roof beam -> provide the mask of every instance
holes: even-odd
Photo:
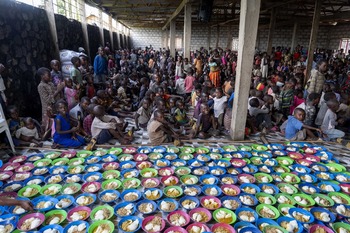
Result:
[[[344,12],[333,14],[335,15],[325,16],[320,18],[320,21],[324,22],[331,21],[346,20],[350,19],[350,12],[346,11],[348,12]]]
[[[271,6],[267,7],[264,9],[260,11],[260,14],[270,10],[271,9],[283,6],[284,5],[297,1],[295,0],[291,0],[284,2],[275,4],[273,5],[269,5]]]
[[[177,17],[180,13],[184,7],[189,1],[190,0],[183,0],[181,3],[172,15],[168,20],[164,26],[163,26],[162,30],[165,30],[173,19]]]

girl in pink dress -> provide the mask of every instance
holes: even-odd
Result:
[[[293,104],[290,108],[290,114],[293,115],[294,109],[301,104],[305,102],[305,100],[303,98],[303,91],[299,89],[298,88],[295,92],[294,98],[293,100]]]
[[[65,78],[65,85],[64,92],[64,96],[68,104],[68,111],[72,109],[76,104],[77,102],[78,94],[77,90],[73,88],[73,84],[72,79],[68,78]]]

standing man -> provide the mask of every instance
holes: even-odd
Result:
[[[107,76],[108,72],[107,65],[107,60],[105,56],[103,47],[99,47],[98,50],[98,56],[97,54],[94,60],[94,83],[96,84],[101,83],[105,83]]]

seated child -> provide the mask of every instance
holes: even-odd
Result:
[[[151,116],[151,111],[152,109],[150,105],[150,99],[148,98],[144,98],[142,101],[142,105],[138,110],[135,115],[135,120],[136,130],[140,130],[140,127],[144,129],[146,128]]]
[[[254,98],[249,101],[249,103],[250,107],[248,108],[249,114],[250,116],[255,118],[255,127],[260,128],[265,127],[268,129],[270,129],[272,127],[271,116],[269,113],[270,112],[269,108],[264,107],[262,108],[259,107],[259,100],[256,98]],[[272,102],[272,98],[271,96],[271,100]]]
[[[9,118],[7,119],[7,123],[9,127],[12,138],[15,146],[18,146],[20,143],[20,139],[19,141],[16,137],[16,131],[25,126],[25,118],[21,117],[19,117],[18,109],[16,106],[12,105],[7,108],[7,110],[9,114]],[[40,134],[40,124],[36,120],[32,119],[37,129],[39,134]]]
[[[166,110],[166,104],[164,100],[160,97],[157,97],[155,100],[156,105],[155,106],[153,109],[152,114],[148,123],[148,126],[154,118],[154,114],[156,110],[162,111],[164,113]]]
[[[117,117],[105,114],[105,110],[103,106],[98,105],[93,108],[93,113],[95,117],[92,123],[91,128],[91,133],[93,138],[97,144],[102,144],[106,143],[113,138],[118,140],[122,144],[130,144],[133,138],[132,131],[127,133],[127,134],[123,132],[123,122]]]
[[[298,105],[297,108],[300,108],[305,110],[305,119],[304,124],[311,126],[313,126],[316,115],[316,106],[318,105],[320,98],[320,94],[316,93],[312,93],[308,95],[306,103],[304,102]],[[294,115],[294,112],[293,113]]]
[[[224,97],[222,88],[216,88],[215,95],[214,99],[213,97],[214,103],[214,112],[215,120],[217,121],[218,125],[218,127],[222,127],[223,126],[223,122],[224,112],[227,105],[227,96],[225,96]]]
[[[30,147],[41,146],[42,146],[42,142],[40,142],[40,139],[37,128],[36,129],[34,121],[32,118],[28,117],[24,119],[25,126],[20,128],[16,131],[16,138],[20,140],[20,144],[32,146]]]
[[[163,143],[172,142],[173,140],[178,138],[178,136],[168,125],[164,117],[164,113],[160,110],[156,110],[154,113],[154,118],[150,123],[147,128],[148,133],[151,143],[155,145],[159,145]]]
[[[197,84],[196,86],[195,84],[195,90],[193,93],[192,91],[191,102],[192,107],[196,107],[196,105],[200,97],[202,88],[201,84]]]
[[[176,99],[174,98],[170,98],[169,101],[169,110],[170,110],[169,112],[172,118],[174,116],[175,112],[175,111],[177,108],[176,103]],[[171,121],[174,122],[174,120]]]
[[[315,121],[315,125],[320,126],[322,125],[325,115],[328,109],[327,104],[328,101],[332,100],[336,100],[336,95],[332,92],[328,92],[323,95],[324,100],[321,105],[317,114]]]
[[[307,136],[313,139],[317,138],[313,133],[311,130],[314,130],[322,134],[322,130],[317,128],[316,128],[303,124],[303,122],[305,118],[305,112],[304,110],[300,108],[296,108],[294,111],[294,115],[288,117],[288,121],[285,130],[285,136],[287,140],[294,141],[301,141],[305,140]]]
[[[93,76],[89,75],[88,74],[87,79],[86,92],[86,96],[90,99],[94,97],[96,92],[95,89],[93,81],[94,81],[93,78]]]
[[[72,147],[76,148],[81,146],[85,144],[85,139],[81,136],[77,134],[80,130],[80,125],[79,121],[77,127],[71,127],[70,118],[68,111],[68,107],[66,102],[64,101],[58,101],[55,106],[58,114],[57,115],[54,122],[55,126],[55,132],[53,137],[54,143],[53,148],[58,147],[56,146],[68,147]]]
[[[194,115],[192,116],[196,119],[198,119],[199,116],[201,112],[201,106],[202,106],[201,104],[203,103],[208,104],[209,98],[209,94],[203,91],[201,94],[200,98],[197,102],[197,104],[194,110]]]
[[[211,112],[209,107],[207,103],[202,103],[200,109],[201,113],[199,115],[193,131],[191,132],[189,137],[192,139],[193,138],[197,136],[201,139],[205,139],[210,137],[212,132],[217,129],[216,122],[214,116],[215,115]]]
[[[330,141],[340,138],[338,139],[344,138],[345,134],[342,130],[335,129],[335,126],[338,125],[336,112],[339,108],[339,103],[336,99],[332,99],[328,101],[327,100],[327,105],[328,109],[324,117],[321,127],[322,130],[325,135],[325,139],[328,140],[332,140]]]
[[[124,105],[129,106],[129,105],[131,101],[131,99],[127,96],[126,91],[128,83],[128,79],[126,78],[124,78],[121,82],[121,86],[118,88],[117,92],[117,96],[118,98]]]
[[[91,136],[91,126],[94,118],[93,111],[93,110],[96,105],[97,104],[90,104],[87,109],[87,110],[89,114],[84,118],[83,123],[83,128],[86,133],[87,133],[87,135]]]
[[[185,125],[189,122],[189,120],[186,113],[184,102],[182,100],[178,100],[176,103],[177,107],[174,113],[175,124],[178,125],[184,126]]]
[[[8,108],[9,118],[7,119],[7,123],[14,142],[15,146],[19,146],[19,142],[15,136],[16,135],[16,131],[25,125],[23,119],[24,118],[19,117],[19,115],[18,110],[16,106],[9,106]]]

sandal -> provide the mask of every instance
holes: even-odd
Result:
[[[87,144],[86,150],[90,151],[93,150],[94,147],[97,141],[95,140],[97,139],[92,138],[88,145]]]
[[[49,139],[51,135],[51,131],[53,130],[49,129],[43,134],[42,140],[44,141],[48,139],[48,137]]]
[[[53,149],[59,149],[60,147],[60,145],[56,143],[55,143],[50,147]]]
[[[132,129],[128,131],[128,136],[131,137],[132,137],[135,130],[135,129],[133,126]]]

